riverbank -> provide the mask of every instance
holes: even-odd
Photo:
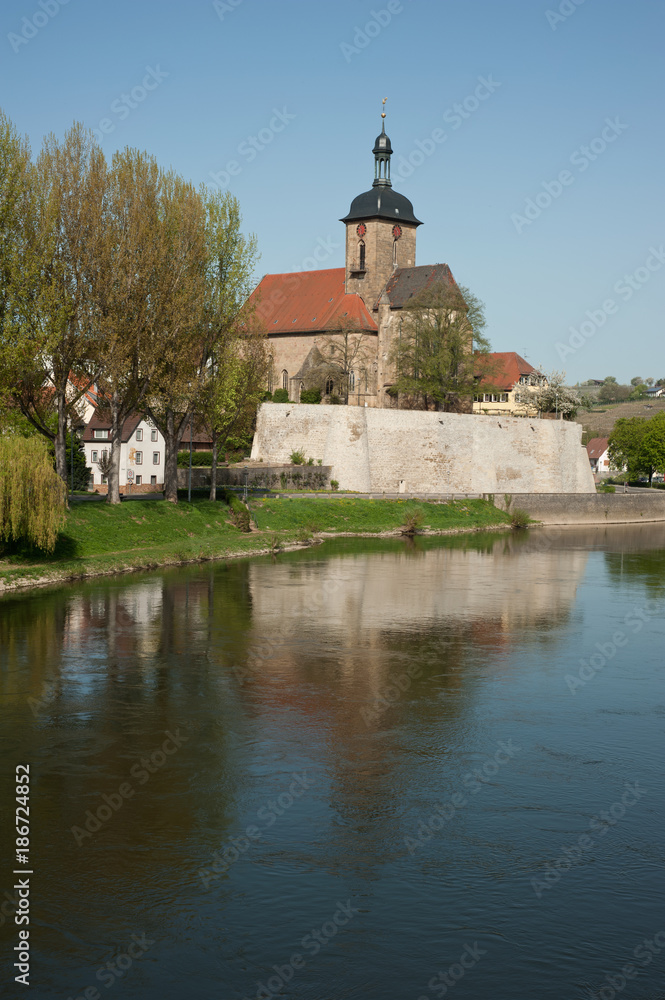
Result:
[[[426,535],[465,532],[509,527],[510,516],[482,499],[453,500],[443,503],[413,500],[374,500],[348,497],[267,497],[250,501],[253,524],[251,533],[244,533],[231,523],[229,507],[223,502],[200,500],[174,505],[161,501],[136,500],[113,507],[103,503],[73,504],[54,552],[50,557],[20,550],[0,558],[0,593],[99,576],[261,554],[310,545],[318,539],[346,535],[386,537],[401,534],[401,528],[410,518],[418,521],[418,532]]]

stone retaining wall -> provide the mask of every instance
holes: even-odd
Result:
[[[556,494],[507,494],[485,495],[485,499],[493,499],[496,506],[503,510],[523,509],[535,520],[548,524],[640,523],[658,521],[665,521],[665,491],[645,491],[638,493],[593,494],[589,495],[564,493]]]
[[[273,464],[287,461],[294,449],[322,459],[342,488],[360,492],[431,494],[452,493],[596,493],[586,449],[581,446],[582,426],[571,422],[523,418],[337,406],[263,403],[259,410],[251,458]]]
[[[241,466],[223,467],[217,469],[217,486],[245,486],[245,472],[247,472],[247,484],[258,488],[285,489],[330,489],[330,481],[333,474],[330,466],[304,466],[263,464],[258,466],[247,467]],[[210,487],[211,469],[206,467],[192,467],[192,486],[196,488]],[[178,468],[178,485],[180,489],[187,488],[189,470],[185,468]]]

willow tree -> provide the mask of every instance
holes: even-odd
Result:
[[[53,469],[46,442],[35,436],[29,438],[17,436],[1,435],[0,440],[0,543],[18,542],[49,552],[53,551],[59,530],[64,522],[66,503],[66,488],[62,480]]]
[[[241,233],[241,216],[237,200],[227,192],[211,191],[204,187],[197,194],[203,213],[203,240],[202,255],[197,252],[196,267],[189,272],[193,294],[188,304],[186,322],[176,324],[171,320],[164,326],[159,363],[152,383],[147,405],[148,413],[165,438],[165,495],[167,500],[177,503],[177,451],[185,428],[190,420],[207,409],[220,415],[225,406],[224,395],[227,390],[221,387],[215,404],[215,384],[231,386],[238,370],[244,363],[232,344],[238,338],[240,314],[251,289],[251,277],[257,254],[255,238]],[[223,427],[214,420],[220,435]],[[232,367],[227,373],[223,367],[228,364]]]
[[[94,331],[91,319],[90,257],[94,254],[99,233],[100,208],[105,188],[106,162],[91,133],[76,123],[60,142],[51,134],[45,140],[35,166],[26,169],[26,184],[16,256],[21,272],[13,284],[14,296],[13,322],[9,330],[3,323],[2,358],[2,378],[12,403],[21,410],[33,427],[54,445],[56,470],[65,482],[67,477],[66,439],[68,423],[77,415],[77,404],[94,379]]]
[[[469,411],[477,386],[476,376],[479,369],[479,357],[488,355],[490,345],[483,332],[486,324],[483,303],[466,288],[454,284],[436,286],[417,295],[402,310],[399,331],[395,336],[389,354],[389,361],[395,373],[391,392],[400,396],[400,406],[403,400],[407,408],[440,410],[452,412]],[[483,371],[488,372],[488,364],[483,364]]]

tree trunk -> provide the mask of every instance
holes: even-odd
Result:
[[[172,503],[178,503],[177,489],[178,471],[177,459],[178,455],[178,437],[184,422],[180,422],[176,433],[176,422],[174,412],[168,409],[165,424],[163,431],[165,440],[165,458],[164,479],[165,499]]]
[[[120,494],[119,487],[122,427],[120,417],[117,392],[114,390],[111,401],[111,461],[107,478],[107,504],[120,504]]]
[[[217,472],[218,433],[213,430],[212,435],[212,453],[211,478],[209,500],[212,501],[216,501],[216,490],[217,486],[216,482]]]
[[[67,472],[66,438],[67,430],[66,401],[63,393],[58,393],[57,402],[57,428],[54,440],[56,473],[63,479],[66,485],[68,481]]]

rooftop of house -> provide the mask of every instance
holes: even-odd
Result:
[[[590,439],[586,446],[587,453],[590,459],[598,459],[607,451],[608,445],[608,438],[597,438]]]
[[[345,292],[345,268],[265,275],[250,297],[250,303],[256,306],[257,315],[264,322],[268,335],[330,331],[346,321],[368,332],[376,333],[377,327],[359,294]]]
[[[519,382],[521,375],[532,375],[539,374],[534,367],[516,352],[492,352],[486,355],[479,356],[480,378],[479,384],[491,386],[504,391],[512,390]]]

